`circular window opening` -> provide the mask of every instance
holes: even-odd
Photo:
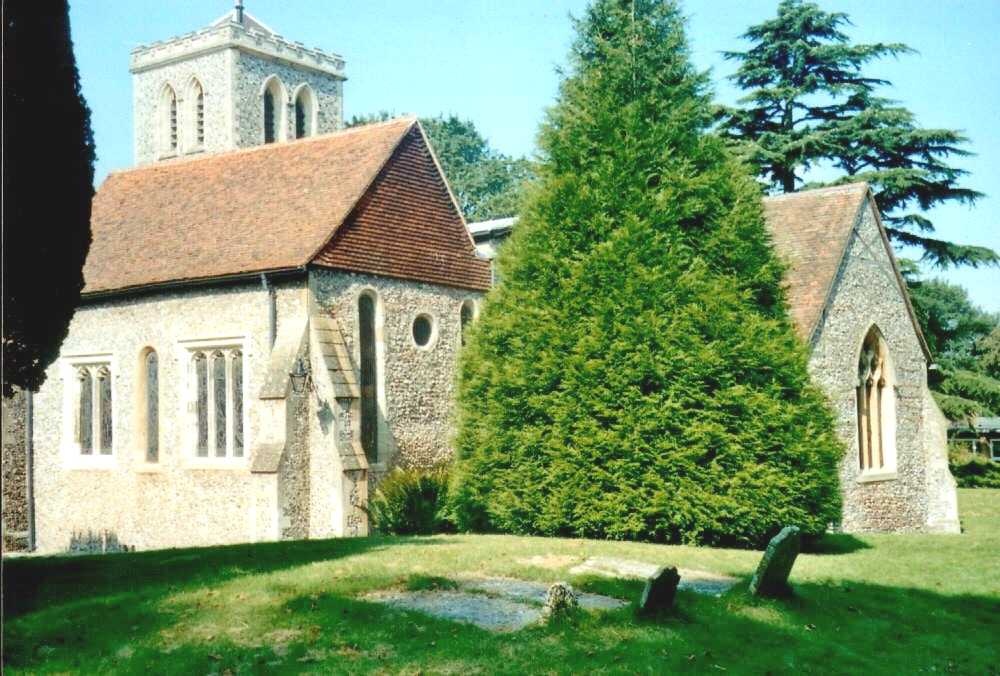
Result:
[[[431,318],[426,315],[419,315],[414,320],[412,329],[413,337],[415,344],[420,347],[424,347],[428,346],[432,339],[433,335],[433,324]]]

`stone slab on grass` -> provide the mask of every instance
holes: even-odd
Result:
[[[519,630],[542,619],[543,611],[550,585],[508,578],[466,578],[459,581],[459,590],[387,591],[368,594],[365,599],[399,608],[421,612],[443,619],[471,624],[490,631],[498,632]],[[630,605],[622,600],[596,594],[576,593],[579,606],[589,610],[615,610]]]
[[[599,557],[593,557],[587,559],[582,563],[570,569],[571,574],[594,574],[608,577],[642,579],[647,579],[656,574],[659,569],[657,565],[634,560]],[[701,594],[719,596],[739,582],[737,578],[701,570],[680,568],[677,572],[681,575],[678,590],[687,590]]]
[[[443,590],[402,592],[384,592],[366,596],[367,600],[375,601],[399,608],[421,612],[436,617],[453,621],[471,624],[490,631],[498,632],[519,630],[540,620],[542,616],[542,607],[505,598],[499,598],[477,593]]]
[[[543,605],[550,585],[542,583],[506,578],[471,578],[460,581],[460,585],[462,589],[475,591],[502,596],[516,600]],[[611,597],[596,594],[576,592],[577,597],[580,607],[589,610],[613,610],[627,606],[627,602]]]
[[[668,610],[672,607],[680,579],[680,576],[676,567],[661,567],[651,576],[647,579],[639,601],[638,609],[640,614],[651,615],[664,610]]]

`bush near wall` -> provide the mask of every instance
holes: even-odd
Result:
[[[443,513],[449,478],[448,470],[443,467],[429,468],[395,468],[379,483],[369,507],[374,528],[380,533],[398,535],[423,535],[447,531],[450,525]]]
[[[1000,488],[1000,463],[992,461],[985,455],[971,453],[966,443],[960,445],[952,444],[949,450],[949,458],[950,470],[960,488]]]

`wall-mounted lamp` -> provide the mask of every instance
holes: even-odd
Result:
[[[289,374],[291,380],[293,393],[299,394],[313,389],[313,385],[311,377],[311,371],[304,359],[300,357],[296,360],[294,368]]]

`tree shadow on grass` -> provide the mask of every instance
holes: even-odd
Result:
[[[804,538],[803,543],[802,553],[822,555],[836,555],[849,554],[861,550],[870,549],[871,545],[850,534],[842,533],[827,533],[815,538]]]
[[[442,545],[450,543],[447,538],[424,539],[415,537],[366,537],[257,543],[212,547],[173,549],[99,555],[20,558],[3,561],[3,610],[5,618],[10,619],[39,607],[78,601],[89,597],[136,593],[148,594],[221,583],[234,577],[276,571],[319,561],[343,558],[398,545]]]

